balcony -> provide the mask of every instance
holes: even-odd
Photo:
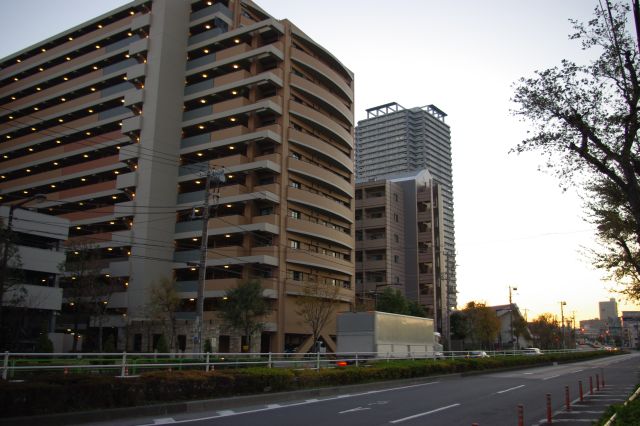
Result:
[[[293,172],[306,176],[311,179],[319,181],[330,186],[335,190],[342,192],[346,196],[353,198],[354,194],[354,188],[351,184],[351,182],[346,180],[341,176],[329,170],[314,164],[289,157],[288,162],[288,169]]]
[[[302,104],[292,101],[289,102],[290,112],[305,120],[313,123],[322,127],[331,133],[333,137],[334,137],[341,141],[350,148],[353,148],[354,142],[353,138],[350,132],[340,125],[330,117],[314,109]]]
[[[353,223],[354,219],[354,215],[350,208],[322,195],[296,188],[289,187],[287,188],[288,194],[287,199],[293,201],[315,208],[321,209],[326,213],[340,217],[348,222]]]
[[[293,217],[287,217],[287,230],[311,236],[315,238],[319,238],[339,244],[344,247],[350,248],[354,248],[355,242],[351,235],[324,225],[307,221],[291,218]]]
[[[353,162],[348,155],[326,142],[312,135],[290,128],[289,131],[289,140],[296,144],[304,147],[313,151],[317,154],[339,165],[347,172],[352,173],[354,169]]]
[[[329,256],[323,255],[319,253],[312,252],[287,248],[286,257],[286,262],[300,264],[312,267],[341,272],[349,275],[353,275],[353,264],[349,261]]]

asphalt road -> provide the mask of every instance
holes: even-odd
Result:
[[[217,426],[273,425],[282,426],[350,426],[399,425],[406,426],[427,425],[431,426],[444,425],[517,425],[518,403],[523,405],[525,425],[546,424],[546,394],[551,394],[553,424],[574,425],[590,424],[589,420],[596,420],[608,405],[625,400],[640,381],[640,352],[607,358],[575,363],[461,377],[455,376],[433,379],[416,384],[381,388],[359,392],[261,405],[254,405],[227,410],[216,410],[162,417],[122,420],[108,424],[131,425],[183,424]],[[565,407],[565,386],[569,386],[571,408],[568,412]],[[579,380],[583,383],[584,403],[579,401]],[[606,383],[597,391],[596,375]],[[589,388],[590,378],[593,385],[593,395]]]

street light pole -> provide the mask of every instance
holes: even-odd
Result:
[[[46,196],[42,194],[37,194],[10,205],[6,228],[6,234],[3,239],[3,249],[0,274],[0,349],[4,349],[4,312],[3,305],[5,289],[8,275],[8,271],[9,251],[12,238],[12,226],[14,211],[17,208],[32,201],[36,201],[40,202],[45,200]]]
[[[513,312],[512,295],[512,291],[517,291],[517,289],[518,288],[509,286],[509,304],[510,320],[511,338],[514,352],[516,349],[516,343],[514,334],[513,319]]]
[[[567,305],[566,304],[566,301],[560,301],[561,316],[562,332],[562,349],[565,349],[565,326],[564,321],[563,306]]]

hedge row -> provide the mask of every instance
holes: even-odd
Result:
[[[451,373],[461,373],[489,369],[574,360],[607,355],[603,352],[581,353],[535,356],[481,358],[442,360],[429,360],[379,361],[367,363],[366,367],[349,367],[315,370],[298,370],[279,368],[249,368],[207,372],[190,370],[184,371],[155,371],[124,379],[113,377],[88,374],[43,374],[23,382],[0,382],[0,406],[4,407],[0,415],[4,417],[10,417],[98,409],[139,406],[150,404],[292,390],[328,386],[337,386],[378,381],[412,378]]]

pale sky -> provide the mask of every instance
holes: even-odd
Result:
[[[612,286],[601,280],[602,272],[593,269],[583,253],[586,247],[595,247],[591,226],[584,222],[580,199],[575,192],[562,192],[555,177],[537,170],[544,160],[536,154],[518,155],[508,153],[525,135],[527,126],[510,115],[512,85],[519,77],[532,75],[534,70],[557,66],[563,58],[587,60],[577,43],[567,39],[572,30],[567,19],[589,20],[598,0],[459,0],[453,1],[431,0],[256,0],[261,7],[278,19],[287,18],[330,51],[355,73],[356,101],[356,120],[365,119],[365,109],[394,101],[407,108],[433,104],[447,113],[452,136],[459,307],[471,300],[484,301],[491,305],[508,303],[508,286],[518,287],[512,299],[532,318],[545,311],[560,316],[559,301],[566,301],[565,316],[575,313],[578,320],[598,317],[598,302],[615,296],[619,302],[619,310],[640,310],[638,304],[625,304],[622,297],[607,290]],[[126,3],[119,0],[0,0],[0,58]]]

